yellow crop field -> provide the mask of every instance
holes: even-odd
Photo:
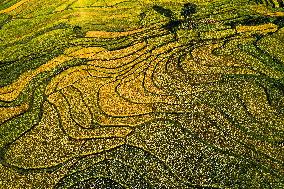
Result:
[[[284,0],[92,0],[1,0],[0,5],[0,189],[87,189],[91,188],[106,189],[177,189],[226,188],[279,189],[284,188]]]

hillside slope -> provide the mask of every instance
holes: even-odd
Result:
[[[177,188],[284,188],[284,183],[284,50],[284,12],[282,0],[174,0],[9,0],[0,1],[0,189],[45,188]]]

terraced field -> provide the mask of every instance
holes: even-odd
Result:
[[[109,0],[1,0],[0,5],[0,189],[91,188],[176,189],[197,188],[267,188],[280,189],[284,187],[284,1],[278,0]]]

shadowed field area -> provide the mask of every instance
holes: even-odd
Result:
[[[103,189],[147,189],[232,188],[279,189],[284,188],[284,0],[96,0],[1,0],[0,5],[0,189],[57,189],[61,188],[84,189],[94,188]]]

